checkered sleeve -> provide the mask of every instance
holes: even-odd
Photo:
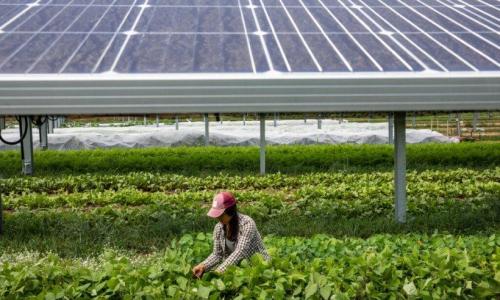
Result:
[[[213,249],[212,253],[201,263],[205,266],[205,272],[210,271],[215,265],[219,264],[223,257],[223,251],[222,246],[220,243],[220,235],[221,231],[219,227],[221,226],[217,225],[216,225],[213,232]]]
[[[239,263],[242,260],[251,256],[254,252],[255,245],[252,245],[253,236],[254,236],[257,230],[255,222],[252,220],[250,220],[244,224],[238,234],[238,242],[233,252],[220,264],[216,270],[218,272],[223,272],[231,265]]]

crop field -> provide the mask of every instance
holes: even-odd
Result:
[[[343,146],[284,146],[268,147],[268,175],[258,176],[258,147],[206,147],[157,149],[56,151],[35,152],[37,176],[23,177],[17,175],[20,160],[17,151],[0,152],[0,185],[4,214],[4,233],[0,239],[0,298],[5,299],[279,299],[499,299],[500,293],[500,145],[494,141],[451,145],[408,145],[408,221],[402,225],[394,221],[393,177],[392,147],[385,145]],[[206,216],[214,195],[223,190],[234,192],[240,211],[254,218],[272,260],[266,262],[258,254],[221,274],[207,273],[199,280],[192,277],[191,268],[209,255],[212,249],[212,234],[215,221]]]

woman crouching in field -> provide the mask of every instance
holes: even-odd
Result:
[[[207,215],[220,221],[215,226],[213,234],[213,252],[201,263],[196,266],[192,269],[193,275],[199,278],[206,272],[212,270],[217,264],[221,263],[214,271],[222,273],[226,270],[228,266],[239,263],[243,259],[251,257],[254,253],[261,253],[265,260],[269,260],[270,258],[265,248],[255,223],[251,217],[237,212],[236,201],[233,195],[228,192],[221,192],[214,197],[212,206]]]

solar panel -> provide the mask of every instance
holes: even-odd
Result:
[[[349,72],[500,71],[500,1],[493,0],[73,0],[0,0],[0,74],[131,73],[242,73]]]

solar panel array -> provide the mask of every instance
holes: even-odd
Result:
[[[445,72],[460,71],[500,71],[500,1],[496,0],[0,0],[0,74],[21,73],[101,73],[106,72],[129,73],[187,73],[238,72],[249,73],[272,72],[380,72],[391,71],[414,72],[433,70]]]

